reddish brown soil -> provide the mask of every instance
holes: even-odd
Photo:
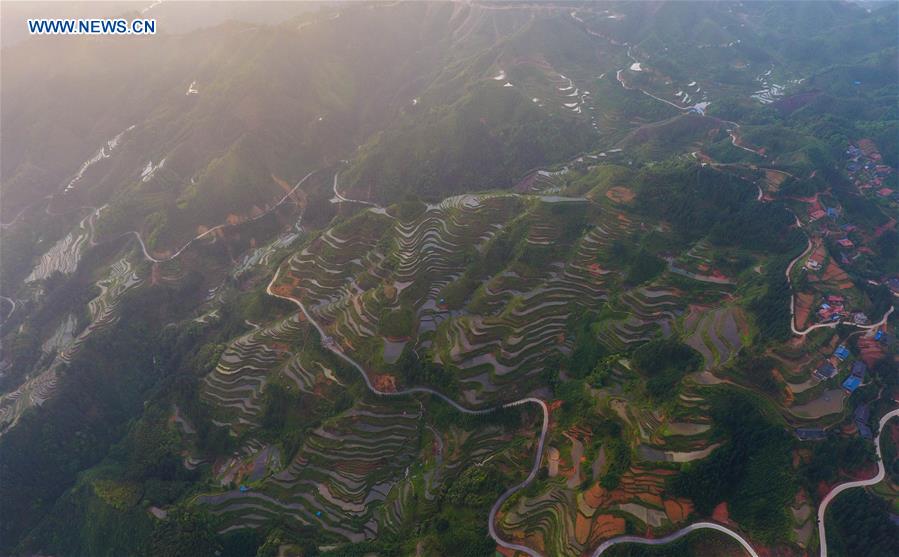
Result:
[[[804,327],[809,318],[814,300],[814,295],[809,293],[798,293],[795,298],[795,321],[798,328]]]
[[[377,390],[383,392],[396,392],[396,379],[394,376],[387,374],[382,374],[380,375],[374,375],[373,382]]]
[[[578,512],[577,511],[575,522],[575,536],[578,542],[582,544],[587,541],[593,525],[591,519]]]
[[[712,514],[712,518],[717,521],[723,523],[729,523],[729,514],[728,507],[726,502],[722,502],[715,507]]]
[[[860,352],[860,356],[867,366],[871,367],[884,357],[883,345],[872,338],[861,337],[858,341],[858,345]]]
[[[631,189],[621,186],[616,186],[611,188],[606,192],[606,196],[615,203],[630,203],[635,198],[635,194]]]
[[[676,500],[665,500],[664,505],[665,511],[670,521],[676,524],[686,519],[693,511],[693,505],[688,499],[678,499]]]
[[[597,516],[593,526],[592,538],[597,541],[611,538],[625,532],[625,519],[612,515],[602,514]]]

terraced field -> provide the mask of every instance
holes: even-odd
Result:
[[[61,239],[42,256],[37,264],[25,280],[28,283],[47,278],[55,272],[59,272],[63,274],[70,274],[75,271],[84,249],[91,243],[93,236],[93,226],[102,209],[96,209],[79,223],[79,227]]]
[[[456,399],[468,407],[484,407],[516,397],[542,369],[548,351],[570,352],[574,342],[565,336],[573,310],[585,308],[604,311],[598,338],[611,349],[623,351],[642,342],[682,331],[705,357],[707,369],[725,362],[742,344],[737,314],[727,307],[699,311],[667,272],[649,283],[621,291],[622,273],[610,271],[613,244],[647,225],[613,202],[521,194],[455,196],[401,218],[398,208],[368,208],[342,224],[329,229],[286,260],[270,288],[273,295],[299,300],[323,330],[323,346],[361,361],[370,382],[386,392],[407,388],[393,366],[403,351],[413,348],[454,374],[462,387]],[[218,409],[217,423],[250,440],[218,473],[224,485],[250,480],[250,489],[203,495],[196,500],[224,518],[226,529],[259,526],[280,512],[301,523],[319,526],[337,541],[362,541],[403,524],[413,501],[430,501],[441,482],[465,459],[449,447],[479,445],[460,452],[481,459],[502,445],[488,441],[499,432],[482,431],[462,443],[449,432],[432,429],[414,400],[398,397],[396,406],[363,401],[317,428],[286,466],[254,465],[264,447],[251,439],[259,423],[265,386],[274,380],[311,393],[322,380],[341,385],[321,354],[301,348],[310,326],[298,314],[242,335],[227,348],[216,369],[205,378],[202,397]],[[691,510],[687,501],[664,501],[664,478],[671,470],[655,470],[653,462],[687,462],[705,457],[716,447],[708,441],[707,407],[700,387],[686,385],[678,401],[680,422],[643,408],[622,406],[623,419],[639,433],[641,462],[624,475],[621,486],[607,494],[597,485],[582,493],[577,476],[532,498],[518,496],[501,507],[497,525],[507,540],[556,553],[578,554],[623,531],[628,521],[664,530],[684,521]],[[477,277],[464,299],[450,310],[442,296],[452,284],[472,275],[471,265],[509,234],[516,234],[515,254],[490,275]],[[572,239],[566,239],[553,207],[590,206],[594,212]],[[422,453],[423,440],[433,435],[441,447],[438,459]],[[527,259],[551,247],[550,261],[531,267]],[[395,331],[389,322],[406,312],[405,330]],[[622,369],[621,381],[634,373]]]
[[[547,351],[557,349],[565,353],[571,348],[565,337],[565,328],[574,303],[595,309],[607,299],[608,285],[615,275],[591,265],[610,236],[600,225],[595,225],[581,238],[568,261],[559,263],[540,276],[523,276],[512,270],[507,270],[488,281],[477,295],[475,307],[484,310],[483,314],[450,317],[434,338],[437,349],[436,359],[459,370],[463,381],[471,388],[465,391],[466,400],[476,402],[513,380],[537,373],[542,369],[541,361]],[[547,229],[536,226],[526,240],[537,245],[552,241]]]
[[[218,410],[217,425],[227,426],[234,434],[249,427],[260,426],[258,418],[261,410],[261,398],[266,384],[275,379],[281,378],[301,391],[309,392],[317,376],[328,371],[323,362],[318,360],[307,351],[293,351],[293,347],[303,345],[302,340],[310,333],[310,328],[301,318],[300,314],[295,314],[270,326],[257,328],[233,341],[222,354],[216,368],[203,379],[201,396]]]
[[[664,273],[648,283],[621,291],[622,274],[605,268],[614,266],[612,247],[648,225],[614,202],[525,194],[462,195],[416,209],[369,207],[322,233],[285,261],[268,289],[275,296],[300,301],[321,329],[323,348],[357,359],[375,389],[387,392],[407,389],[396,363],[403,352],[411,349],[453,373],[461,387],[455,399],[466,407],[485,408],[525,394],[552,351],[570,352],[574,340],[566,337],[573,310],[594,309],[605,315],[596,334],[607,347],[621,352],[648,340],[683,332],[705,357],[707,369],[724,363],[742,344],[735,309],[690,307],[691,296],[677,285],[685,279]],[[271,459],[271,447],[255,439],[267,386],[274,381],[313,394],[324,381],[343,389],[331,359],[307,344],[311,326],[300,312],[269,325],[257,326],[228,345],[217,366],[203,381],[202,397],[216,409],[216,424],[228,427],[244,445],[217,469],[217,479],[232,491],[202,495],[196,501],[224,518],[225,530],[259,526],[280,513],[329,533],[336,541],[361,541],[402,526],[414,501],[431,501],[436,488],[466,459],[485,458],[502,447],[496,429],[461,435],[428,427],[424,407],[407,397],[391,398],[396,404],[365,400],[318,426],[283,467]],[[686,519],[690,503],[663,501],[665,469],[647,472],[657,462],[688,462],[709,455],[707,408],[701,388],[687,384],[678,400],[680,420],[620,401],[620,416],[638,433],[640,462],[624,475],[620,487],[610,493],[580,490],[580,474],[533,497],[517,496],[500,507],[498,525],[506,539],[557,553],[580,553],[623,531],[628,521],[664,530]],[[498,243],[513,242],[487,274],[475,273],[479,259],[495,252]],[[575,207],[589,208],[572,236],[560,217]],[[467,291],[450,304],[442,297],[463,281]],[[440,448],[437,458],[421,448],[431,438]],[[624,366],[612,379],[625,383],[634,374]],[[233,490],[240,481],[250,489]]]
[[[599,332],[599,337],[606,345],[622,351],[641,342],[650,340],[660,333],[664,338],[671,335],[675,321],[684,310],[683,293],[664,284],[663,279],[650,286],[634,288],[624,292],[609,306],[620,316],[605,322]]]
[[[102,279],[96,283],[100,290],[100,294],[89,302],[88,306],[91,322],[59,355],[61,361],[68,363],[89,335],[98,330],[114,324],[120,318],[118,308],[123,295],[130,290],[140,285],[143,279],[139,276],[137,271],[127,259],[123,258],[112,265],[106,278]]]
[[[76,320],[71,314],[62,320],[53,334],[43,345],[44,351],[49,354],[56,353],[48,366],[37,370],[21,385],[15,390],[0,397],[0,428],[5,429],[11,427],[29,407],[39,406],[55,394],[60,366],[70,363],[88,337],[97,331],[113,325],[119,318],[118,308],[123,295],[130,290],[139,286],[143,280],[127,258],[123,258],[110,266],[107,276],[96,283],[100,290],[100,294],[89,302],[88,309],[91,321],[81,332],[75,335]]]
[[[523,378],[540,373],[547,350],[570,351],[571,341],[565,338],[566,324],[575,306],[599,308],[620,276],[598,266],[613,240],[624,237],[634,225],[630,217],[616,210],[587,222],[573,240],[561,238],[557,207],[589,204],[588,200],[510,195],[469,195],[426,206],[413,218],[402,219],[391,210],[369,208],[347,222],[327,230],[284,263],[280,279],[269,287],[274,294],[299,299],[326,332],[321,344],[361,359],[376,382],[406,346],[433,353],[434,360],[455,371],[462,382],[461,402],[470,406],[509,401]],[[405,397],[390,405],[362,402],[317,428],[283,469],[266,465],[265,479],[251,481],[253,488],[200,496],[197,501],[225,519],[225,529],[258,526],[277,513],[285,513],[302,524],[316,524],[339,541],[360,541],[403,524],[411,500],[432,501],[435,490],[467,461],[489,459],[504,447],[498,429],[489,427],[477,432],[441,431],[424,426],[422,407]],[[235,436],[250,440],[221,467],[218,478],[225,484],[238,482],[263,449],[254,440],[267,384],[276,381],[310,393],[323,380],[339,381],[323,356],[306,346],[309,324],[298,314],[255,329],[232,341],[202,385],[202,398],[215,407],[216,424],[228,427]],[[488,250],[497,236],[508,228],[519,230],[519,248],[539,253],[551,246],[569,246],[552,254],[557,260],[538,272],[515,258],[476,288],[460,310],[447,310],[440,295],[447,286],[467,273],[470,262]],[[385,335],[385,320],[409,307],[414,315],[406,338],[400,339]],[[420,455],[422,439],[433,434],[441,449],[433,461]],[[652,305],[652,290],[632,294]]]
[[[469,465],[494,457],[509,439],[498,429],[490,426],[474,432],[453,428],[443,433],[424,425],[423,407],[412,398],[386,403],[379,401],[359,401],[351,408],[312,431],[294,457],[283,467],[268,467],[264,478],[249,476],[244,480],[252,487],[243,491],[236,489],[216,494],[200,495],[195,501],[223,519],[223,531],[258,526],[277,517],[305,525],[313,525],[330,535],[337,542],[359,542],[387,531],[398,532],[416,504],[428,504],[447,477],[456,474]],[[249,451],[243,458],[258,462],[261,451]],[[431,439],[438,448],[435,455],[425,439]]]
[[[686,343],[699,352],[703,357],[705,362],[704,369],[708,370],[723,365],[738,351],[742,344],[740,325],[736,309],[728,307],[720,307],[712,309],[691,305],[690,312],[684,320],[684,327],[686,335]]]
[[[539,371],[541,355],[548,349],[568,350],[563,333],[573,302],[595,306],[605,300],[609,273],[591,264],[606,245],[624,232],[629,221],[623,216],[607,216],[609,223],[591,226],[567,253],[559,251],[557,261],[536,274],[515,264],[485,281],[463,310],[449,311],[442,303],[441,292],[466,272],[466,266],[483,251],[503,228],[514,224],[526,229],[521,245],[526,249],[542,250],[558,242],[559,228],[552,219],[554,204],[586,204],[587,200],[507,195],[457,196],[427,207],[413,219],[402,220],[381,209],[367,210],[347,224],[330,230],[288,261],[288,283],[277,286],[308,305],[316,319],[325,322],[331,341],[378,369],[396,360],[406,342],[418,350],[432,350],[436,361],[458,370],[465,387],[464,399],[473,404],[484,403],[504,384]],[[382,317],[409,307],[415,318],[403,338],[387,338]]]
[[[689,501],[664,498],[665,481],[675,472],[646,465],[635,465],[623,475],[617,488],[608,491],[596,483],[585,490],[569,488],[557,480],[552,480],[544,491],[533,497],[521,496],[507,507],[507,512],[500,517],[500,523],[505,530],[513,533],[513,539],[537,548],[543,555],[581,555],[605,540],[625,533],[628,523],[635,523],[639,532],[648,529],[663,531],[683,522],[693,510]]]

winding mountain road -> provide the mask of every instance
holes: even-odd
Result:
[[[503,492],[491,508],[488,521],[488,528],[491,538],[502,547],[523,553],[532,557],[543,557],[540,553],[527,546],[506,541],[501,538],[496,528],[497,514],[504,503],[513,495],[533,482],[540,468],[549,424],[549,413],[545,402],[537,398],[530,397],[492,408],[478,410],[466,408],[441,393],[426,387],[416,387],[394,392],[384,392],[376,389],[362,366],[342,351],[332,342],[322,342],[330,351],[359,371],[368,389],[375,394],[385,396],[397,396],[418,393],[430,394],[443,400],[461,412],[469,414],[485,414],[496,410],[531,403],[539,405],[543,413],[543,422],[533,465],[527,479]],[[592,557],[598,557],[613,546],[628,543],[657,546],[667,544],[700,530],[712,530],[725,534],[738,542],[749,556],[760,557],[748,540],[739,533],[721,524],[705,521],[691,524],[661,538],[648,538],[636,536],[619,536],[605,541],[592,553]],[[821,557],[827,557],[823,518],[829,502],[841,492],[851,488],[875,484],[882,480],[885,474],[881,456],[878,435],[877,448],[879,472],[873,479],[841,484],[826,496],[819,509],[819,536],[821,540]],[[267,288],[267,294],[290,301],[299,307],[308,320],[317,329],[323,340],[329,338],[323,328],[314,320],[301,302],[294,298],[277,294],[271,290],[281,272],[279,267]],[[640,88],[629,87],[622,78],[623,69],[616,72],[616,79],[625,90],[637,90],[649,97],[673,107],[680,111],[687,111],[691,107],[684,107],[656,96]],[[791,316],[791,328],[794,334],[805,335],[816,328],[837,326],[837,323],[814,325],[803,331],[796,330],[794,317],[795,301],[791,294],[790,310]],[[762,153],[739,144],[736,132],[740,125],[735,122],[724,121],[733,127],[728,131],[733,146],[764,157]],[[335,173],[333,184],[335,199],[339,202],[355,202],[377,207],[375,203],[345,198],[338,189],[338,173]],[[790,274],[796,263],[811,250],[813,244],[809,238],[807,248],[789,264],[786,274],[791,287]],[[892,311],[892,306],[878,324],[857,327],[864,329],[874,329],[885,323]],[[881,431],[888,420],[899,414],[899,408],[880,419]],[[757,201],[762,201],[763,195],[760,187]],[[632,58],[628,47],[628,56]],[[797,217],[797,224],[802,225]]]
[[[512,407],[528,403],[535,403],[541,407],[543,414],[543,422],[533,466],[527,478],[522,482],[506,490],[497,500],[491,508],[488,520],[488,528],[491,538],[500,546],[527,554],[532,557],[542,557],[539,553],[533,549],[526,546],[505,541],[500,536],[496,530],[495,525],[497,513],[501,507],[515,492],[528,486],[535,479],[540,467],[549,423],[549,413],[545,402],[539,399],[531,397],[503,405],[504,408]]]
[[[419,386],[391,392],[381,391],[374,386],[362,365],[338,347],[299,299],[274,292],[273,287],[277,282],[282,268],[278,267],[266,289],[268,295],[294,303],[320,334],[323,346],[359,372],[368,390],[378,396],[404,396],[416,394],[426,394],[439,398],[461,413],[472,415],[484,415],[501,409],[533,404],[539,406],[542,413],[542,424],[531,469],[527,477],[521,482],[505,490],[492,506],[489,513],[488,528],[491,538],[500,546],[535,557],[543,557],[536,549],[503,540],[496,528],[497,516],[503,504],[517,492],[531,484],[538,474],[542,460],[549,426],[549,410],[543,399],[528,397],[494,407],[479,409],[468,408],[434,389]],[[672,542],[699,530],[712,530],[723,533],[738,542],[750,557],[760,557],[750,543],[739,533],[725,526],[712,522],[696,522],[663,537],[653,539],[636,536],[620,536],[606,540],[592,552],[592,557],[598,557],[613,546],[625,543],[659,546]],[[827,550],[824,518],[828,504],[842,492],[852,488],[874,485],[883,480],[885,473],[881,452],[880,440],[884,426],[891,419],[899,415],[899,408],[885,415],[880,421],[880,433],[876,440],[876,452],[878,460],[878,472],[872,479],[849,482],[839,485],[826,495],[818,510],[818,527],[821,551],[821,557],[827,557]],[[163,263],[177,258],[194,243],[229,225],[220,224],[192,238],[171,255],[164,258],[153,257],[139,232],[134,230],[125,232],[118,236],[132,235],[136,238],[146,259],[154,263]],[[625,90],[637,90],[650,97],[683,112],[690,109],[654,95],[642,89],[628,86],[622,78],[622,70],[617,70],[616,79]],[[253,221],[269,214],[289,199],[302,184],[316,172],[308,174],[270,209],[248,220]],[[838,323],[814,325],[803,331],[796,329],[794,313],[795,300],[791,294],[790,308],[792,332],[803,336],[816,328],[833,327]],[[333,178],[333,192],[337,202],[352,202],[379,208],[377,204],[367,201],[348,199],[338,189],[338,171]],[[729,132],[733,146],[764,156],[754,150],[738,144],[735,131],[740,124],[726,122],[734,127]],[[807,249],[790,263],[786,272],[791,287],[790,274],[796,263],[809,252],[813,244],[809,238]],[[885,322],[893,310],[892,306],[878,324],[859,328],[872,329]],[[9,223],[1,223],[4,228],[13,225],[24,212],[24,208]],[[15,300],[4,298],[12,303],[11,315],[15,308]],[[91,221],[91,235],[93,240],[93,222]]]
[[[528,397],[494,407],[482,409],[466,408],[447,396],[433,389],[426,387],[416,387],[390,392],[378,390],[372,383],[362,365],[345,353],[332,341],[326,331],[312,316],[302,302],[291,296],[286,296],[274,292],[273,287],[277,281],[281,270],[280,266],[266,288],[266,292],[273,297],[289,301],[297,306],[321,336],[323,346],[359,372],[367,387],[373,394],[381,396],[402,396],[414,394],[429,394],[444,401],[460,412],[472,415],[483,415],[505,408],[511,408],[526,404],[535,404],[539,406],[543,415],[541,431],[538,439],[535,457],[530,473],[524,481],[506,490],[494,504],[490,511],[488,529],[491,536],[498,545],[526,553],[532,557],[542,557],[539,553],[530,548],[505,541],[500,536],[495,527],[496,514],[503,503],[516,492],[532,483],[538,473],[542,459],[549,422],[549,411],[544,401],[534,397]]]
[[[287,193],[276,203],[271,207],[258,215],[236,224],[223,223],[209,229],[191,239],[171,255],[161,259],[153,256],[149,251],[142,237],[138,231],[134,230],[124,232],[108,241],[130,235],[134,236],[140,245],[144,258],[153,263],[162,263],[174,260],[186,250],[195,242],[204,238],[218,230],[255,221],[271,213],[293,196],[304,182],[318,171],[317,170],[308,173]],[[78,207],[78,209],[89,209],[95,212],[89,217],[90,237],[89,242],[91,246],[96,246],[94,226],[94,220],[107,205],[100,207],[86,206]],[[48,206],[47,214],[55,215],[49,212]]]
[[[670,543],[679,539],[693,532],[706,529],[718,531],[727,535],[734,539],[745,549],[746,553],[752,557],[759,557],[759,555],[753,548],[746,539],[739,534],[728,528],[719,524],[711,522],[697,522],[664,537],[655,539],[646,538],[635,536],[621,536],[607,540],[600,545],[593,553],[591,557],[597,557],[613,546],[625,543],[632,543],[644,545],[662,545]]]
[[[803,330],[797,329],[795,321],[795,296],[792,292],[793,288],[791,273],[797,262],[809,254],[813,247],[811,237],[807,236],[807,248],[790,262],[785,272],[787,280],[791,290],[790,301],[790,325],[792,333],[798,336],[805,336],[814,330],[824,328],[833,328],[841,324],[855,327],[862,330],[873,331],[885,325],[890,315],[894,312],[895,306],[891,306],[877,323],[866,325],[859,324],[842,320],[834,321],[826,323],[819,323],[811,325]],[[796,216],[797,227],[802,228],[801,220]]]
[[[8,302],[11,306],[9,311],[3,320],[8,320],[13,314],[17,308],[17,304],[15,300],[11,298],[4,296],[0,296],[0,300]]]
[[[827,494],[819,506],[817,518],[820,550],[820,557],[827,557],[828,553],[825,526],[825,517],[827,507],[834,498],[844,491],[854,488],[874,485],[881,482],[885,476],[885,467],[883,461],[881,450],[881,438],[885,427],[888,421],[893,418],[899,416],[899,407],[883,416],[879,422],[879,432],[875,442],[875,449],[878,467],[878,471],[876,475],[870,479],[854,481],[849,482],[838,485]]]
[[[338,187],[338,183],[339,171],[335,173],[333,180],[333,192],[337,201],[337,202],[356,203],[366,205],[377,208],[382,208],[375,203],[367,201],[352,199],[347,198],[340,193]]]
[[[171,261],[177,257],[195,242],[213,233],[218,230],[232,226],[232,224],[224,223],[211,228],[191,239],[174,253],[172,255],[162,259],[158,259],[150,254],[139,232],[135,231],[127,231],[120,236],[129,235],[133,235],[138,241],[142,250],[144,257],[148,260],[154,263],[161,263]],[[242,224],[260,219],[274,211],[281,205],[286,202],[307,179],[318,171],[311,171],[304,177],[287,193],[274,205],[265,211],[249,219],[237,224]]]

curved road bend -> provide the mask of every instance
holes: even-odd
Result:
[[[640,92],[649,97],[666,104],[682,112],[688,112],[693,106],[683,106],[657,96],[641,88],[628,86],[622,77],[623,68],[616,71],[616,79],[621,86],[626,90],[635,90]],[[721,121],[732,126],[732,129],[727,130],[733,146],[764,158],[765,155],[754,149],[745,146],[738,143],[736,130],[741,126],[737,123],[726,119]],[[630,54],[630,47],[628,47],[627,56],[635,62],[640,63]]]
[[[0,300],[7,301],[11,306],[10,310],[5,317],[4,320],[8,320],[13,314],[17,308],[17,304],[15,300],[11,298],[4,296],[0,296]]]
[[[852,322],[838,321],[814,324],[803,330],[797,329],[795,321],[795,296],[792,291],[792,286],[791,273],[796,263],[805,256],[809,254],[813,247],[811,238],[807,236],[807,246],[804,251],[791,261],[786,270],[786,278],[791,289],[790,298],[790,325],[792,333],[799,336],[804,336],[814,330],[821,328],[833,328],[840,324],[844,324],[849,326],[853,326],[859,329],[869,331],[877,329],[884,325],[896,307],[893,305],[887,310],[880,321],[876,323],[868,325],[860,325]],[[798,227],[803,228],[797,216],[796,221]]]
[[[874,485],[881,482],[885,476],[885,469],[882,458],[880,441],[886,424],[891,418],[899,416],[899,407],[883,416],[879,422],[879,432],[875,442],[875,446],[878,468],[877,474],[872,478],[865,480],[853,481],[844,483],[837,486],[828,493],[822,501],[819,507],[817,520],[818,524],[818,532],[820,548],[820,557],[827,557],[828,553],[825,526],[825,515],[828,504],[838,495],[844,491],[853,488]]]
[[[709,529],[724,533],[737,541],[746,551],[751,557],[759,557],[759,555],[752,547],[747,540],[733,530],[719,524],[711,522],[697,522],[673,533],[661,538],[653,539],[644,538],[636,536],[621,536],[607,540],[598,547],[591,556],[598,557],[604,552],[612,546],[624,543],[633,543],[645,545],[663,545],[677,540],[695,531],[705,529]]]
[[[361,364],[342,351],[332,342],[326,342],[330,337],[299,300],[290,296],[285,296],[275,293],[272,289],[280,274],[280,265],[265,291],[271,296],[292,302],[300,309],[308,321],[315,327],[322,339],[322,345],[338,357],[356,369],[362,377],[367,387],[372,393],[382,396],[401,396],[418,393],[430,394],[441,399],[463,414],[482,415],[504,408],[510,408],[530,403],[537,404],[541,409],[543,416],[541,432],[538,439],[536,455],[530,473],[524,481],[506,490],[495,503],[490,511],[488,529],[491,536],[498,545],[526,553],[532,557],[542,557],[531,548],[504,541],[499,535],[494,526],[496,514],[501,506],[512,494],[528,485],[535,479],[541,463],[549,422],[549,412],[545,402],[532,396],[498,406],[484,409],[474,409],[466,408],[447,396],[433,389],[426,387],[415,387],[393,392],[380,391],[374,386]]]
[[[543,411],[543,423],[533,466],[527,478],[522,482],[507,489],[497,500],[491,508],[488,520],[488,528],[491,538],[502,547],[524,553],[532,557],[542,557],[539,553],[530,547],[505,541],[499,535],[495,528],[496,516],[501,507],[515,492],[528,486],[536,477],[542,461],[546,434],[548,430],[549,418],[548,409],[544,401],[536,398],[527,398],[503,405],[504,408],[511,407],[527,403],[537,403]]]
[[[220,229],[226,228],[233,225],[225,223],[226,224],[220,224],[196,236],[190,240],[170,256],[162,259],[156,258],[150,254],[143,239],[138,231],[134,230],[121,233],[117,238],[129,235],[133,235],[139,243],[144,256],[149,261],[155,263],[161,263],[171,261],[177,257],[195,242]],[[275,204],[270,208],[262,213],[243,222],[251,222],[259,219],[269,214],[286,202],[307,179],[317,172],[317,170],[308,173],[287,193]],[[88,222],[90,229],[90,245],[94,246],[98,244],[95,240],[94,219],[98,216],[100,211],[108,205],[104,205],[100,207],[84,206],[75,209],[89,209],[95,212],[88,216]],[[52,216],[57,216],[66,213],[51,213],[48,206],[47,213]]]
[[[346,198],[339,192],[338,187],[338,183],[339,171],[336,171],[333,180],[333,192],[337,201],[338,202],[342,202],[357,203],[366,205],[377,208],[382,208],[375,203],[367,201]]]
[[[194,237],[169,257],[158,259],[152,256],[148,251],[143,240],[138,231],[129,231],[122,234],[122,236],[130,234],[135,236],[141,247],[144,257],[148,260],[155,263],[160,263],[170,261],[177,257],[196,241],[201,239],[218,230],[232,225],[226,223],[220,224]],[[289,199],[302,184],[317,171],[311,171],[304,177],[287,193],[274,205],[262,213],[243,222],[251,222],[259,219],[269,214]]]

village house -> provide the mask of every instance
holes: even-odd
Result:
[[[850,376],[843,381],[841,386],[847,393],[851,394],[859,387],[861,383],[861,379],[855,376]]]
[[[872,432],[868,424],[870,417],[870,411],[867,404],[860,404],[855,410],[853,416],[854,421],[859,433],[863,438],[870,439],[873,437]]]
[[[850,356],[850,352],[846,346],[841,344],[837,348],[834,352],[834,356],[836,356],[840,361],[844,361]]]
[[[863,383],[867,368],[866,364],[859,359],[852,363],[850,376],[843,381],[842,386],[850,395],[853,392]]]
[[[852,317],[853,321],[857,325],[867,325],[871,322],[865,313],[859,311],[854,313]]]
[[[819,319],[824,322],[835,321],[843,317],[846,313],[844,307],[845,300],[842,296],[834,295],[829,295],[822,302],[817,313]]]
[[[837,370],[835,366],[829,361],[826,360],[815,370],[814,375],[818,378],[823,381],[829,379],[833,377],[837,374]]]

